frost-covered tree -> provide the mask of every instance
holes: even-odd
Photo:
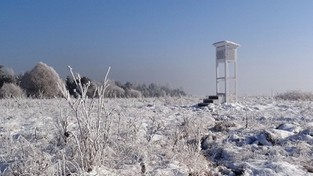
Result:
[[[125,97],[131,98],[132,97],[160,97],[171,96],[173,97],[186,96],[186,94],[181,88],[179,89],[173,89],[168,86],[163,86],[158,84],[152,83],[148,86],[146,84],[142,84],[127,82],[124,84],[120,83],[122,82],[115,81],[113,84],[118,87],[123,89],[125,92]],[[134,90],[139,92],[134,93]],[[107,88],[110,89],[110,88],[111,87]]]
[[[30,72],[26,72],[23,76],[21,80],[21,87],[26,90],[27,96],[32,96],[38,98],[52,98],[60,95],[60,92],[58,88],[58,83],[60,80],[58,73],[51,67],[46,64],[42,62],[39,62]]]
[[[151,83],[149,86],[150,96],[153,97],[162,97],[166,96],[166,93],[160,88],[162,87],[154,83]]]

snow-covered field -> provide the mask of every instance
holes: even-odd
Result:
[[[65,100],[57,99],[46,100],[14,99],[0,100],[0,139],[0,175],[66,175],[72,171],[72,175],[229,175],[313,175],[313,102],[305,101],[280,101],[265,97],[257,97],[241,98],[239,102],[234,104],[211,105],[204,108],[199,108],[195,105],[202,100],[198,98],[190,98],[109,99],[105,101],[106,122],[110,127],[102,127],[109,129],[107,143],[99,151],[103,153],[89,172],[85,172],[79,168],[79,158],[74,146],[75,142],[75,135],[78,129],[74,114]],[[60,119],[66,119],[68,136],[66,142],[60,143]]]

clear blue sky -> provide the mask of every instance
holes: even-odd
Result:
[[[110,78],[115,80],[145,83],[154,83],[168,84],[172,87],[183,87],[188,93],[198,95],[215,94],[215,49],[211,44],[221,40],[230,40],[242,45],[238,50],[238,86],[240,95],[255,95],[270,94],[275,91],[296,90],[313,91],[313,0],[296,0],[235,0],[154,0],[60,0],[56,1],[40,0],[1,0],[0,5],[0,64],[14,69],[16,73],[21,73],[33,68],[38,61],[42,61],[54,67],[57,72],[63,77],[68,76],[67,65],[71,65],[75,70],[86,76],[100,80],[105,73],[108,66],[112,66]]]

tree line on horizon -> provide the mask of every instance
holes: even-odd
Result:
[[[38,62],[32,70],[28,71],[23,74],[16,75],[13,70],[0,65],[0,98],[16,98],[20,97],[43,98],[53,98],[61,96],[58,86],[58,81],[64,81],[67,88],[71,96],[76,97],[80,96],[81,93],[75,82],[80,81],[83,86],[88,86],[88,90],[87,94],[89,98],[95,96],[95,87],[99,83],[85,76],[81,76],[80,80],[75,80],[71,77],[67,76],[65,80],[61,79],[56,71],[50,66],[42,62]],[[186,93],[182,89],[178,88],[173,89],[168,86],[161,85],[154,83],[148,84],[150,85],[136,83],[126,82],[124,84],[118,81],[109,80],[109,85],[106,90],[106,98],[129,98],[152,97],[167,97],[165,96],[175,97],[186,96]]]

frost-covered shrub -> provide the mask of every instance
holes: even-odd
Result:
[[[4,83],[0,90],[0,98],[16,98],[23,97],[23,93],[22,89],[18,86],[12,83]]]
[[[229,129],[234,128],[239,126],[235,123],[233,122],[223,121],[225,122],[220,122],[216,124],[215,125],[211,130],[213,131],[220,132],[225,131],[229,131]]]
[[[140,91],[132,89],[127,89],[126,92],[126,97],[138,98],[142,97],[142,93]]]
[[[91,97],[88,96],[88,92],[91,82],[85,79],[82,79],[80,75],[73,73],[72,69],[70,66],[69,68],[73,79],[79,95],[74,100],[63,82],[59,82],[58,87],[63,96],[67,101],[75,117],[75,123],[78,127],[78,131],[67,131],[67,119],[61,117],[58,121],[58,130],[63,137],[63,143],[66,144],[67,142],[64,137],[68,138],[68,137],[72,138],[72,142],[67,145],[67,151],[71,151],[73,156],[65,156],[65,159],[79,164],[84,171],[90,172],[95,166],[99,166],[104,159],[102,151],[106,148],[111,134],[111,124],[112,120],[107,112],[104,111],[104,107],[105,103],[104,99],[107,86],[108,86],[107,73],[101,85],[95,87],[95,91]]]
[[[106,93],[106,97],[113,98],[120,98],[125,97],[125,90],[122,88],[114,84],[112,84],[110,83],[107,89]]]
[[[309,92],[295,91],[286,91],[288,92],[277,94],[275,97],[275,99],[288,100],[294,100],[299,101],[297,100],[308,101],[312,101],[313,99],[313,93]]]
[[[21,87],[26,90],[27,96],[32,96],[38,98],[52,98],[60,95],[60,92],[58,88],[58,83],[60,80],[58,73],[51,67],[44,63],[40,62],[29,72],[26,72],[22,78],[21,83]]]

